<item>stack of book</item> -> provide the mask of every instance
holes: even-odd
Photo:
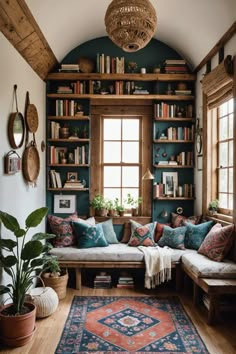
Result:
[[[101,273],[97,275],[96,276],[94,280],[94,288],[98,288],[105,289],[112,288],[112,282],[111,275],[109,275],[104,272]]]
[[[170,73],[185,74],[189,72],[186,61],[183,59],[167,59],[166,61],[165,59],[163,66],[165,73]]]
[[[79,180],[75,181],[71,181],[67,180],[65,183],[63,188],[72,189],[80,189],[84,188],[84,187],[83,183]]]
[[[79,72],[79,65],[77,64],[61,64],[61,68],[58,70],[61,72]]]
[[[57,91],[57,93],[73,93],[73,91],[72,87],[68,86],[58,86]]]
[[[132,276],[126,275],[122,276],[122,274],[118,279],[117,289],[118,288],[134,288],[134,280]]]

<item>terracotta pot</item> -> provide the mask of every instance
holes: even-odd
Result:
[[[35,330],[36,308],[34,304],[30,303],[23,304],[30,309],[30,312],[22,315],[14,316],[4,315],[3,312],[6,309],[12,306],[12,304],[4,305],[0,312],[0,342],[7,346],[14,347],[18,347],[23,346],[31,340]]]
[[[95,209],[95,215],[98,216],[107,216],[107,210],[104,208],[100,209]]]
[[[66,297],[67,289],[68,278],[68,274],[66,270],[65,272],[60,275],[62,276],[56,277],[50,277],[50,273],[43,273],[42,275],[43,281],[46,287],[50,287],[57,293],[59,300],[60,300]]]

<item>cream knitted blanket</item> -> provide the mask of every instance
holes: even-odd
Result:
[[[171,255],[173,251],[170,248],[157,246],[153,247],[138,246],[139,250],[144,253],[144,257],[146,269],[145,276],[145,287],[149,289],[153,288],[163,282],[171,279]]]

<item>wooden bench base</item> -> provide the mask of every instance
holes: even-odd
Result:
[[[140,269],[145,268],[145,263],[141,261],[137,261],[133,262],[129,261],[115,262],[106,262],[86,261],[59,261],[59,263],[60,267],[65,268],[70,268],[75,269],[76,283],[76,289],[79,290],[81,289],[82,281],[81,282],[82,269],[86,268],[95,269],[95,268],[102,269]],[[176,289],[178,290],[180,289],[180,285],[179,285],[181,277],[180,274],[181,270],[179,264],[177,263],[173,263],[171,268],[176,268]]]
[[[220,296],[227,294],[236,294],[236,279],[217,279],[199,278],[194,274],[187,268],[182,264],[181,267],[184,272],[194,281],[193,288],[193,302],[196,307],[199,303],[202,295],[201,288],[209,297],[209,303],[208,316],[207,320],[208,324],[213,324],[215,323],[220,312]]]

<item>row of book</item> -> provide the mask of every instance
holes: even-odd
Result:
[[[189,73],[189,68],[188,68],[186,60],[182,59],[166,59],[163,64],[163,69],[165,73],[175,73],[182,74]]]
[[[49,160],[50,164],[58,164],[62,163],[62,159],[66,159],[67,163],[74,164],[89,164],[89,148],[88,144],[83,144],[85,145],[78,146],[71,152],[67,153],[67,149],[63,147],[57,147],[53,145],[52,144],[49,148]],[[64,155],[68,155],[68,160],[66,156]]]
[[[167,139],[170,140],[175,140],[192,141],[194,138],[194,125],[190,126],[192,127],[168,127],[167,130]]]
[[[101,54],[97,53],[96,60],[96,67],[97,73],[108,73],[106,74],[115,73],[124,73],[125,71],[125,61],[124,57],[113,57],[106,55],[103,53]]]
[[[163,165],[163,166],[167,165],[171,165],[175,166],[179,165],[183,166],[187,165],[188,166],[193,166],[194,160],[194,155],[193,151],[183,151],[176,155],[175,160],[166,160],[158,161],[157,164],[159,165]]]
[[[178,185],[172,181],[172,183],[169,183],[173,186],[170,188],[169,184],[161,183],[154,183],[153,186],[153,198],[168,197],[178,197],[191,198],[195,197],[194,190],[194,185],[192,184],[183,184],[183,186]]]
[[[165,102],[161,102],[159,103],[155,103],[154,106],[154,117],[157,118],[169,118],[180,117],[184,118],[184,117],[188,118],[192,118],[193,116],[193,105],[189,104],[185,106],[181,106],[181,107],[175,104],[170,104]]]
[[[69,86],[70,85],[66,85],[58,86],[57,89],[57,93],[66,94],[85,94],[89,92],[88,86],[88,82],[84,80],[83,81],[79,80],[78,80],[74,82]]]
[[[56,103],[56,116],[60,116],[58,117],[65,116],[80,116],[84,113],[82,112],[81,114],[81,104],[77,102],[73,99],[70,100],[66,99],[57,99],[55,103]]]

